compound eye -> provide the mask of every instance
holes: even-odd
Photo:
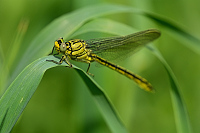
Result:
[[[66,44],[65,43],[61,43],[60,47],[60,51],[66,51],[67,47],[66,49]]]
[[[63,38],[61,36],[57,41],[59,45],[64,42]]]

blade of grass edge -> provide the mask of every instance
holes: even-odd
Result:
[[[87,75],[84,71],[80,69],[76,69],[76,70],[84,81],[87,86],[92,94],[97,104],[100,111],[107,123],[113,133],[125,133],[127,132],[126,129],[119,118],[117,114],[112,106],[111,102],[109,100],[106,96],[105,93],[97,83]]]
[[[48,59],[59,61],[60,60],[52,56],[45,56],[47,57],[40,58],[37,60],[28,65],[17,77],[8,88],[0,100],[0,122],[4,121],[0,132],[10,132],[20,116],[26,106],[37,88],[46,70],[58,66],[68,66],[64,61],[62,65],[58,65],[54,63],[45,61]],[[90,78],[89,77],[84,71],[80,69],[75,66],[73,66],[81,76],[91,92],[92,95],[96,101],[101,113],[104,117],[107,124],[111,131],[115,133],[127,133],[126,129],[115,112],[115,111],[108,99],[97,83]],[[7,114],[6,116],[5,118],[5,114]]]
[[[0,124],[0,131],[1,131],[5,121],[5,119],[7,115],[8,109],[7,109]]]
[[[156,57],[161,61],[165,68],[169,77],[170,82],[171,86],[170,93],[173,107],[175,118],[176,128],[178,133],[192,133],[192,130],[188,115],[187,111],[186,106],[182,97],[179,91],[180,89],[179,85],[178,84],[177,80],[173,72],[170,67],[162,56],[160,52],[153,46],[147,46],[147,48],[151,50]]]
[[[120,36],[119,35],[123,36],[121,35],[126,35],[131,34],[137,31],[139,30],[137,30],[132,27],[127,25],[110,19],[104,18],[98,18],[94,20],[92,20],[89,22],[85,24],[81,27],[73,34],[72,35],[71,34],[72,38],[76,38],[76,36],[90,32],[94,32],[107,33],[116,35]]]
[[[176,40],[177,38],[181,38],[179,40],[188,48],[194,51],[195,53],[200,54],[200,39],[197,37],[193,35],[183,28],[183,26],[181,27],[180,25],[182,24],[178,24],[178,23],[163,16],[153,13],[149,12],[144,12],[146,11],[142,12],[142,10],[140,13],[156,22],[158,24],[164,27],[165,28],[169,29],[171,31],[170,34],[174,33]],[[189,43],[191,44],[188,44]]]

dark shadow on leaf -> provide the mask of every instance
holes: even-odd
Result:
[[[9,109],[7,109],[2,121],[0,125],[0,133],[2,129],[5,121],[5,119],[7,115]]]

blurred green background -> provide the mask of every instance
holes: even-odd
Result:
[[[97,67],[93,63],[90,70],[95,76],[94,78],[105,91],[112,102],[125,125],[130,132],[151,133],[176,133],[175,121],[169,92],[170,86],[166,71],[158,59],[148,50],[145,47],[133,56],[118,64],[144,77],[150,81],[156,90],[156,94],[151,94],[139,89],[135,83],[122,75],[105,67]],[[75,133],[79,132],[86,133],[105,133],[110,131],[104,120],[98,110],[86,86],[75,70],[63,67],[57,67],[47,71],[44,76],[37,90],[18,121],[12,131],[14,133],[45,133],[66,132]],[[21,44],[19,53],[16,53],[14,63],[18,63],[17,58],[19,58],[29,46],[29,42],[47,25],[57,17],[85,6],[90,6],[103,3],[109,3],[125,5],[153,12],[165,16],[178,23],[189,32],[198,37],[200,34],[199,18],[200,11],[199,7],[200,1],[196,0],[185,1],[183,0],[176,1],[172,0],[165,1],[157,0],[122,0],[98,0],[94,1],[84,0],[48,0],[41,1],[37,0],[33,1],[21,0],[16,1],[12,0],[0,0],[0,47],[1,57],[5,57],[11,53],[10,48],[16,45],[16,40],[20,27],[22,23],[27,24],[27,30],[24,28],[24,35],[17,42]],[[195,133],[200,132],[199,122],[200,116],[200,93],[199,89],[200,83],[200,55],[182,44],[179,39],[162,27],[157,25],[148,19],[138,15],[128,14],[118,14],[106,16],[107,17],[129,25],[139,30],[144,30],[150,28],[157,28],[162,32],[162,36],[155,42],[155,44],[169,64],[178,80],[181,90],[180,90],[186,104],[192,128]],[[9,80],[9,77],[3,77],[1,73],[1,93],[5,92],[2,82]],[[88,65],[71,61],[72,63],[86,70]],[[12,72],[15,65],[11,65],[6,71]],[[93,36],[83,35],[81,39],[89,39]]]

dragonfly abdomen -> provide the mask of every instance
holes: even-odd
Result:
[[[148,91],[152,92],[153,90],[152,85],[145,79],[141,77],[140,76],[133,73],[127,70],[120,66],[116,65],[115,64],[108,61],[96,55],[92,55],[93,59],[97,62],[114,70],[120,73],[133,80],[142,88],[147,91]]]

